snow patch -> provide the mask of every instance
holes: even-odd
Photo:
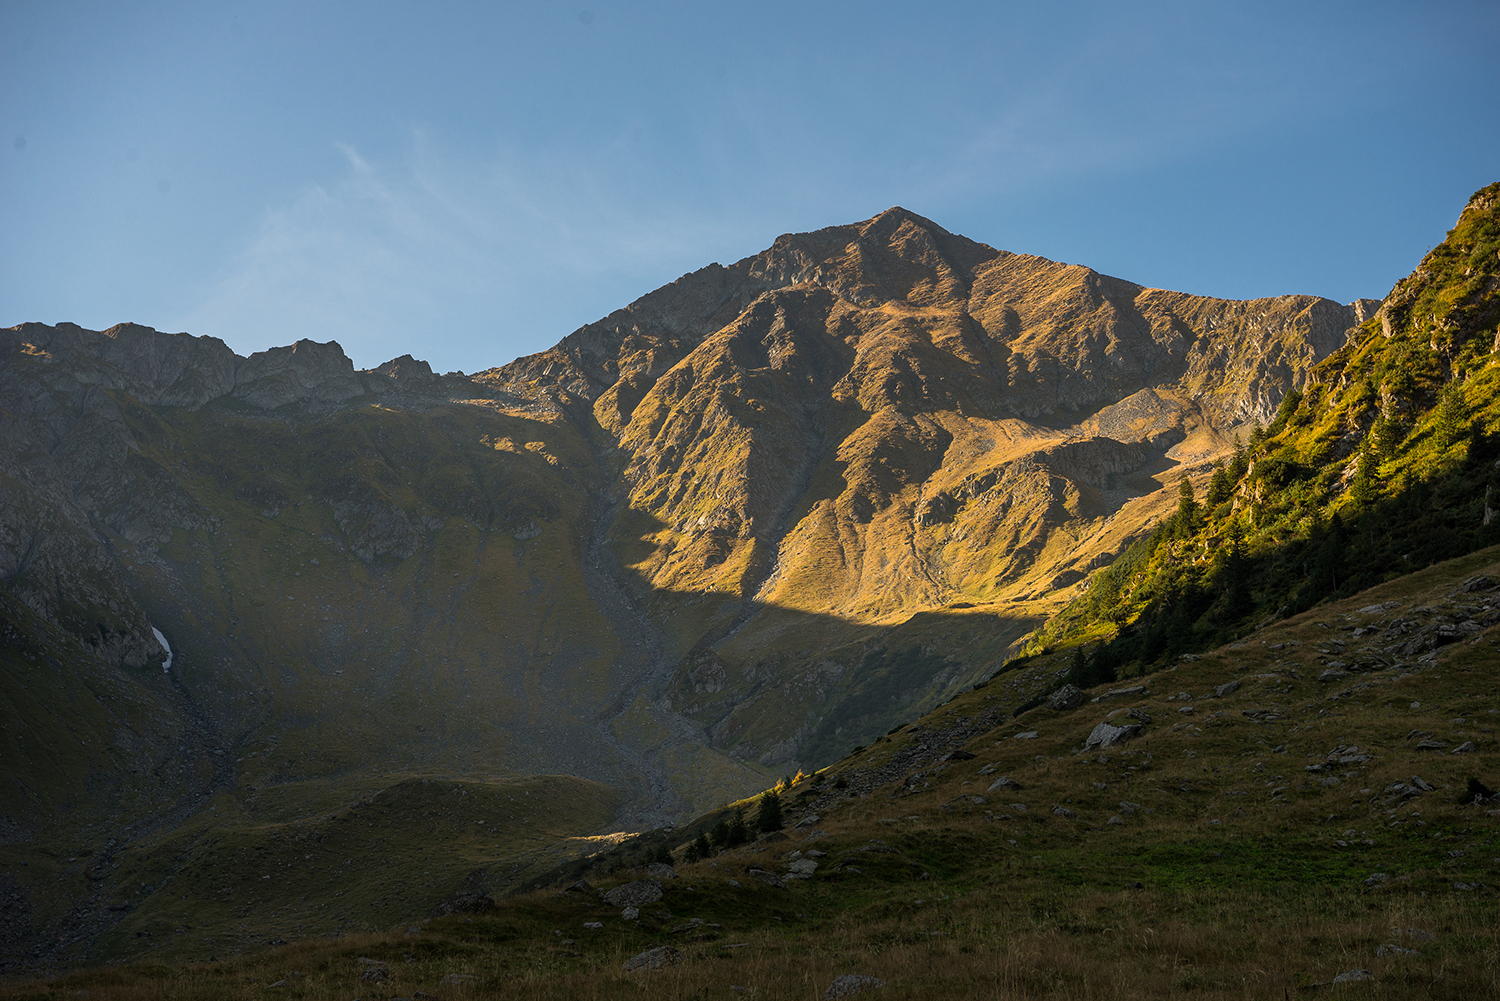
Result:
[[[153,626],[152,631],[155,637],[166,652],[166,658],[162,663],[162,668],[164,673],[168,673],[173,660],[173,654],[169,644],[166,638],[160,630]]]

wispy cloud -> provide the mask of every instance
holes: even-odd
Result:
[[[503,155],[483,164],[447,154],[418,134],[398,162],[377,164],[344,145],[345,171],[334,183],[308,186],[292,203],[270,210],[247,246],[202,302],[183,319],[187,329],[221,336],[241,353],[305,337],[338,340],[358,365],[368,366],[407,351],[426,356],[438,367],[481,368],[551,344],[564,334],[703,261],[702,248],[732,240],[733,221],[702,219],[682,210],[622,198],[615,174],[559,159]]]

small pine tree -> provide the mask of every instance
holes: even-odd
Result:
[[[651,862],[672,866],[675,862],[670,848],[664,843],[660,843],[651,856]]]
[[[1377,458],[1384,460],[1393,457],[1406,436],[1406,428],[1392,404],[1388,404],[1383,410],[1372,426],[1369,436],[1373,441],[1374,450]]]
[[[710,858],[713,854],[713,850],[705,833],[700,832],[690,847],[696,852],[699,860]]]
[[[1303,394],[1295,389],[1291,389],[1286,394],[1280,404],[1271,426],[1268,430],[1268,434],[1273,435],[1278,433],[1285,428],[1297,411],[1303,399]]]
[[[1469,420],[1466,402],[1461,388],[1457,382],[1449,382],[1440,391],[1435,409],[1433,439],[1438,448],[1445,450],[1464,439],[1469,431]]]
[[[769,833],[780,830],[784,825],[779,795],[774,790],[765,792],[760,799],[759,809],[756,820],[756,827],[762,833]]]
[[[1179,480],[1179,503],[1176,518],[1176,533],[1181,536],[1185,536],[1189,534],[1195,529],[1198,518],[1199,507],[1196,501],[1192,485],[1185,473]]]
[[[1374,502],[1378,495],[1375,480],[1378,465],[1371,442],[1368,437],[1365,446],[1360,452],[1355,476],[1350,487],[1350,495],[1355,502],[1363,507],[1368,506]]]
[[[732,848],[746,843],[749,839],[749,832],[746,825],[742,809],[736,809],[728,825],[728,832],[725,846]]]
[[[1088,668],[1088,661],[1083,645],[1074,648],[1074,652],[1070,660],[1067,678],[1070,683],[1082,687],[1081,682],[1085,676]]]
[[[709,837],[713,849],[722,850],[730,845],[731,827],[727,818],[721,818],[711,831]]]
[[[698,839],[691,841],[684,850],[683,860],[685,864],[690,864],[698,862],[704,857],[700,851],[699,840],[703,837],[701,833]]]
[[[1233,486],[1228,473],[1222,463],[1216,463],[1214,473],[1205,499],[1207,507],[1211,510],[1215,509],[1232,497]]]
[[[1251,603],[1249,588],[1249,564],[1242,530],[1238,524],[1233,524],[1229,527],[1224,546],[1219,550],[1215,575],[1215,581],[1220,592],[1218,603],[1220,620],[1226,623],[1236,621],[1249,611]]]
[[[1249,466],[1249,459],[1247,450],[1237,432],[1235,439],[1235,447],[1229,471],[1229,478],[1232,483],[1238,483],[1247,474]]]

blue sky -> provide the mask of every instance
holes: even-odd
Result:
[[[1166,3],[571,3],[101,3],[0,1],[0,323],[73,321],[97,329],[124,320],[221,337],[242,354],[303,337],[338,340],[361,368],[408,351],[443,370],[475,371],[535,350],[692,269],[757,253],[779,234],[857,220],[898,203],[976,241],[1089,266],[1139,283],[1231,298],[1310,292],[1342,300],[1384,294],[1451,225],[1471,191],[1500,178],[1500,3],[1484,2]]]

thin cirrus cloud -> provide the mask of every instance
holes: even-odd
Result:
[[[633,205],[610,188],[610,177],[584,167],[533,157],[525,162],[505,156],[481,165],[439,150],[419,134],[404,157],[393,163],[374,163],[349,146],[341,146],[347,169],[334,183],[308,186],[289,204],[269,211],[253,237],[200,303],[181,318],[183,328],[220,337],[241,353],[305,338],[339,341],[358,367],[368,367],[408,351],[425,358],[438,370],[501,364],[520,353],[542,349],[575,328],[698,265],[699,249],[724,242],[727,220],[696,218],[691,212]]]

